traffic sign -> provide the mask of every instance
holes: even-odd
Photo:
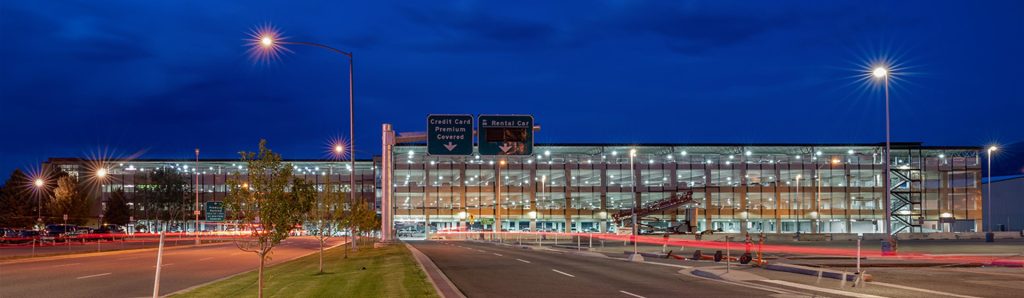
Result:
[[[428,154],[433,155],[470,155],[473,151],[473,117],[470,115],[428,115]]]
[[[224,211],[223,202],[218,202],[205,202],[206,216],[206,221],[223,221],[225,216],[224,215]]]
[[[533,134],[534,118],[530,115],[480,115],[478,118],[479,151],[481,155],[529,155],[533,154]]]

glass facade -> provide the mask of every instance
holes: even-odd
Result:
[[[574,145],[536,145],[534,156],[428,156],[424,145],[398,145],[393,153],[393,207],[397,232],[408,226],[438,230],[460,228],[490,230],[495,218],[503,230],[515,231],[531,229],[556,231],[613,232],[622,226],[611,215],[623,210],[650,205],[692,191],[693,202],[678,207],[660,210],[640,219],[648,232],[674,227],[684,231],[717,230],[728,232],[809,233],[876,233],[885,231],[884,147],[877,144],[861,145]],[[894,232],[975,231],[982,218],[980,182],[979,147],[930,147],[915,143],[896,143],[891,153],[891,223]],[[101,188],[104,193],[119,188],[130,194],[134,188],[145,187],[147,173],[158,167],[171,168],[189,174],[198,173],[200,201],[223,200],[226,179],[233,173],[246,170],[236,161],[201,160],[196,168],[194,161],[136,160],[109,162],[110,174]],[[343,162],[290,160],[300,175],[321,185],[330,179],[347,189],[351,169]],[[380,208],[380,158],[356,162],[357,188],[360,197]],[[51,159],[49,163],[77,176],[84,161],[74,159]],[[629,153],[634,148],[637,153],[632,159]]]

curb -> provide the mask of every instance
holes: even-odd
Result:
[[[430,258],[408,243],[404,243],[407,248],[413,254],[413,258],[417,263],[422,271],[427,275],[429,281],[439,296],[447,298],[467,298],[435,264]]]
[[[720,276],[713,273],[698,269],[699,268],[694,268],[689,272],[693,275],[710,279],[722,280],[726,280],[720,277]]]
[[[857,274],[854,272],[839,271],[822,268],[817,268],[781,263],[777,263],[773,264],[769,264],[763,267],[764,269],[769,270],[793,273],[799,274],[816,276],[820,274],[821,277],[843,280],[845,276],[846,281],[853,281],[857,279]],[[871,275],[865,273],[863,281],[872,281],[873,279]]]

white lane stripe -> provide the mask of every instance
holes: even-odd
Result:
[[[632,293],[626,291],[620,290],[620,292],[626,294],[630,296],[641,298],[647,298],[643,296],[642,296]]]
[[[174,263],[170,263],[166,264],[162,264],[161,266],[164,267],[174,265]],[[151,268],[156,268],[156,266],[151,266]]]
[[[102,276],[113,274],[111,273],[101,273],[103,274],[99,274],[84,276],[78,277],[75,279],[83,279]]]
[[[68,264],[64,264],[51,266],[52,267],[60,267],[76,265],[80,264],[82,263],[72,263]]]
[[[955,294],[951,293],[932,290],[918,288],[900,285],[881,282],[871,282],[872,285],[879,285],[908,290],[918,291],[927,293],[943,295],[956,297],[967,298],[979,298],[975,296],[971,296]]]
[[[204,258],[197,260],[199,261],[203,261],[215,258],[216,257],[206,257],[208,258]]]
[[[504,256],[501,254],[497,253],[493,253],[494,255],[499,256]]]
[[[574,277],[576,276],[560,271],[555,269],[551,269],[551,270],[560,274],[565,275],[570,277]]]
[[[763,280],[761,281],[766,282],[797,288],[821,292],[837,295],[862,298],[880,298],[884,296],[871,295],[837,290],[806,285],[802,284],[796,283],[780,280]]]
[[[516,258],[518,259],[515,259],[521,262],[527,263],[531,263],[532,262],[525,260]]]

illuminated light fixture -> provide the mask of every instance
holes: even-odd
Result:
[[[815,154],[815,155],[820,156],[822,155],[822,151],[817,151]]]
[[[734,155],[729,155],[728,159],[729,158],[730,159],[734,159]]]
[[[945,158],[945,155],[943,154],[941,154],[938,156],[941,160],[941,158]]]
[[[617,154],[617,151],[613,151],[612,154],[613,156],[617,156],[618,152]]]
[[[837,158],[835,158],[831,160],[832,164],[839,164],[841,161]]]
[[[752,154],[752,152],[748,150],[748,151],[745,152],[745,156],[751,156]]]
[[[550,156],[551,152],[549,150],[545,150],[544,155],[546,156]]]
[[[849,151],[848,149],[848,154],[851,155],[853,155],[855,153],[854,150],[850,149]]]
[[[105,168],[101,168],[97,170],[96,175],[96,176],[100,178],[104,178],[107,174],[107,170]]]
[[[45,184],[44,183],[43,179],[39,178],[37,178],[36,180],[35,178],[34,185],[37,187],[41,187]]]
[[[944,212],[940,214],[940,217],[945,218],[951,218],[954,216],[950,213],[948,212]]]
[[[888,75],[888,71],[885,67],[880,66],[876,68],[872,71],[872,75],[877,78],[883,78],[887,76]]]
[[[635,157],[637,152],[637,150],[635,149],[630,149],[630,155],[631,157]]]

